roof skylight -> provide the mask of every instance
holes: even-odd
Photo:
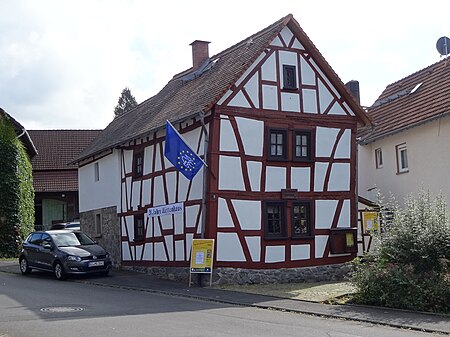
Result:
[[[412,94],[418,90],[423,83],[422,81],[421,83],[417,84],[410,92],[409,94],[411,95]]]

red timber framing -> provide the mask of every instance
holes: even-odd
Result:
[[[332,228],[336,229],[344,200],[350,200],[350,228],[356,227],[356,197],[355,192],[356,186],[356,123],[354,117],[348,116],[335,116],[309,115],[277,111],[222,107],[216,106],[214,117],[210,129],[212,135],[220,133],[220,117],[227,116],[233,128],[237,141],[239,152],[219,151],[219,137],[212,137],[210,144],[209,162],[211,172],[219,172],[219,155],[236,156],[241,158],[243,176],[245,191],[229,191],[219,190],[218,179],[211,177],[208,198],[207,224],[211,231],[209,237],[217,239],[218,206],[217,201],[220,197],[225,199],[233,220],[234,228],[220,228],[220,232],[237,233],[242,248],[247,262],[215,262],[217,267],[230,267],[256,269],[300,267],[341,263],[351,260],[356,254],[335,255],[330,257],[330,243],[328,239],[323,255],[315,258],[315,237],[319,235],[329,236]],[[310,167],[314,173],[314,166],[318,162],[329,163],[324,185],[325,191],[321,192],[297,192],[295,200],[287,200],[287,207],[291,209],[293,201],[310,201],[312,230],[310,238],[302,238],[289,236],[279,239],[265,239],[263,223],[260,230],[242,230],[231,200],[282,201],[282,192],[265,192],[266,178],[266,166],[278,166],[287,168],[286,189],[290,189],[290,172],[292,167]],[[311,130],[314,140],[316,127],[340,128],[333,148],[331,157],[315,157],[313,161],[307,162],[300,162],[291,160],[276,162],[267,159],[267,141],[264,141],[263,157],[259,157],[246,155],[236,122],[235,117],[241,117],[264,121],[265,139],[269,128],[276,128],[285,129],[291,132],[295,130]],[[331,168],[333,163],[349,163],[351,168],[350,185],[350,190],[341,192],[327,191]],[[330,229],[314,229],[315,216],[315,200],[337,200],[337,207]],[[260,188],[262,192],[252,192],[250,185],[250,180],[246,166],[247,161],[261,161],[262,165]],[[349,159],[341,159],[333,157],[342,134],[346,129],[351,129],[351,155]],[[265,247],[285,245],[285,261],[277,263],[265,263]],[[259,236],[261,240],[261,253],[260,262],[252,262],[245,236]],[[290,261],[291,249],[292,244],[310,244],[310,259],[295,261]],[[292,152],[292,137],[288,137],[288,153]],[[291,230],[291,217],[286,217],[287,223],[287,232]],[[310,175],[310,186],[314,187],[314,174]],[[264,221],[263,207],[261,207],[261,220]]]

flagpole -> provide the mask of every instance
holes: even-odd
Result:
[[[201,233],[201,238],[205,238],[206,220],[206,196],[207,192],[208,172],[206,162],[207,162],[207,158],[209,142],[209,137],[208,132],[205,125],[204,118],[204,113],[202,110],[199,114],[202,126],[202,130],[205,136],[204,143],[204,161],[205,165],[203,168],[203,183],[202,206],[202,210]]]

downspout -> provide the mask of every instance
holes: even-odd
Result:
[[[27,135],[28,139],[28,141],[30,144],[31,150],[27,147],[30,161],[38,152],[34,145],[31,138],[28,133],[26,129],[24,128],[22,128],[22,132],[18,135],[17,134],[16,138],[19,139],[25,135]],[[34,151],[34,154],[31,153],[31,151]]]
[[[201,231],[201,236],[202,240],[205,236],[206,222],[206,202],[208,175],[208,170],[205,165],[203,168],[203,183],[202,204],[202,208]],[[205,113],[200,110],[199,115],[202,126],[202,130],[205,136],[204,141],[204,162],[207,163],[208,148],[209,142],[209,137],[207,129],[205,125],[204,119]]]
[[[22,129],[22,133],[19,135],[17,135],[17,139],[19,139],[26,133],[26,129]]]

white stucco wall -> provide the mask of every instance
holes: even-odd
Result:
[[[375,201],[376,196],[371,190],[374,186],[373,171],[375,164],[374,158],[371,157],[375,155],[374,154],[371,145],[367,145],[363,146],[359,145],[357,148],[357,153],[358,187],[358,195],[363,197],[367,199]]]
[[[80,212],[83,212],[106,207],[117,206],[120,210],[120,190],[121,186],[120,179],[120,156],[118,151],[115,149],[113,153],[87,165],[80,167],[78,171],[79,187],[79,208]],[[98,163],[99,167],[99,180],[95,182],[95,163]]]
[[[442,193],[447,196],[448,203],[450,200],[450,176],[449,172],[450,162],[450,154],[448,150],[448,144],[450,144],[450,117],[429,123],[380,140],[374,143],[359,148],[359,194],[366,197],[374,196],[376,191],[368,192],[371,187],[377,186],[384,196],[388,196],[391,191],[399,202],[403,202],[404,197],[411,193],[416,194],[421,187],[428,189],[434,194]],[[406,143],[407,148],[409,172],[397,174],[396,145]],[[375,169],[375,152],[376,148],[381,148],[383,156],[383,168]]]

